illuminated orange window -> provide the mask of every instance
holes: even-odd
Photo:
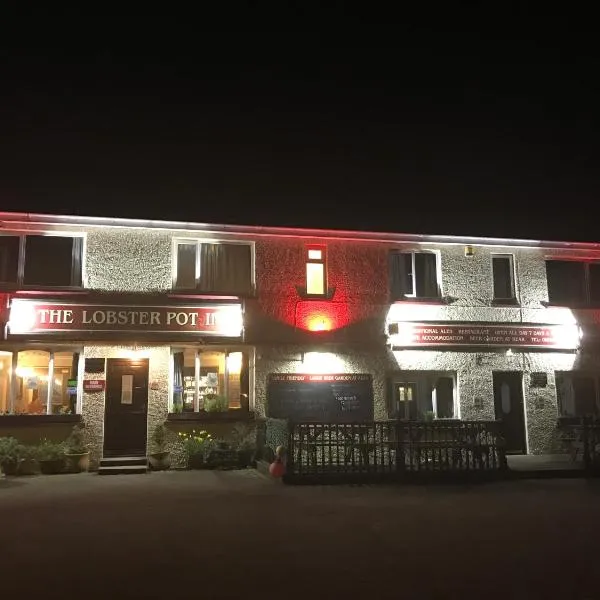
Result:
[[[325,266],[326,254],[325,247],[321,246],[311,246],[307,248],[306,269],[306,293],[310,295],[325,295],[327,290],[326,285],[326,270]]]

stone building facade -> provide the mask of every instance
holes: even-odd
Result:
[[[250,423],[267,415],[309,420],[352,420],[400,418],[503,419],[509,429],[509,445],[514,452],[539,453],[555,451],[557,422],[598,411],[600,355],[596,348],[600,298],[600,245],[216,225],[0,213],[0,291],[5,325],[0,357],[0,432],[43,430],[49,437],[62,435],[65,425],[84,419],[94,465],[104,455],[147,452],[153,428],[166,420],[174,443],[178,431],[196,428],[224,435],[237,423]]]

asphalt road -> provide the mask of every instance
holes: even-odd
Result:
[[[523,481],[464,486],[350,487],[291,487],[274,484],[254,471],[238,472],[172,472],[108,477],[86,474],[0,480],[0,598],[163,598],[167,599],[260,598],[451,598],[580,599],[600,598],[600,483],[581,480]]]

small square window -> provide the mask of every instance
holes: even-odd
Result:
[[[327,293],[325,257],[325,251],[324,247],[310,247],[307,249],[306,272],[306,293],[309,295],[317,295],[322,296]]]

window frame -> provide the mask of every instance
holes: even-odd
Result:
[[[52,406],[52,401],[54,385],[54,358],[56,353],[66,353],[79,354],[76,377],[77,383],[77,388],[75,408],[75,415],[82,415],[84,365],[85,361],[84,347],[75,345],[62,346],[54,345],[50,347],[46,346],[41,346],[29,345],[23,346],[19,345],[2,349],[8,352],[12,353],[11,369],[8,375],[7,390],[7,396],[8,416],[39,417],[53,417],[57,416],[47,410]],[[33,350],[44,352],[48,353],[48,383],[46,395],[46,411],[42,414],[30,414],[14,413],[17,392],[16,381],[17,383],[16,371],[18,364],[19,353]]]
[[[562,410],[563,406],[563,399],[559,390],[558,379],[567,376],[571,378],[576,377],[592,379],[594,386],[595,398],[594,404],[595,408],[594,417],[600,415],[600,375],[593,371],[589,370],[581,370],[575,369],[573,370],[555,370],[554,372],[556,393],[556,400],[557,416],[562,419],[577,418],[582,418],[588,415],[565,415]]]
[[[228,392],[229,378],[229,373],[227,361],[227,354],[234,352],[245,352],[248,356],[248,404],[250,412],[254,410],[254,390],[255,378],[254,374],[255,354],[255,348],[241,345],[233,345],[221,346],[215,345],[205,346],[201,346],[186,344],[170,344],[169,359],[168,404],[168,415],[174,414],[173,410],[174,406],[173,402],[174,390],[175,368],[174,357],[175,351],[190,350],[195,350],[194,365],[195,388],[194,401],[194,411],[186,414],[199,415],[205,414],[199,410],[199,388],[201,363],[200,354],[205,351],[220,352],[225,353],[224,387],[223,394],[227,396]],[[231,410],[239,410],[245,412],[241,409],[228,409]]]
[[[583,260],[576,258],[554,256],[552,257],[546,257],[544,261],[548,299],[548,304],[554,306],[579,307],[592,307],[590,308],[600,307],[600,299],[594,302],[591,297],[590,265],[596,265],[600,266],[600,260]],[[584,297],[583,302],[557,303],[552,301],[550,297],[550,281],[546,266],[550,262],[575,263],[583,268]]]
[[[200,248],[202,243],[207,244],[231,244],[246,245],[250,247],[250,293],[254,293],[256,289],[255,246],[255,242],[251,240],[231,240],[220,238],[174,237],[172,240],[172,258],[171,262],[172,268],[172,278],[171,287],[174,292],[180,292],[185,291],[189,292],[194,291],[204,293],[199,290],[200,276]],[[195,245],[195,287],[191,288],[177,285],[178,257],[178,246],[182,244]],[[237,294],[237,292],[231,292],[231,296]]]
[[[18,259],[17,270],[17,280],[13,282],[5,281],[7,282],[0,281],[0,286],[14,286],[25,289],[35,289],[39,288],[48,289],[70,289],[79,290],[87,287],[86,266],[87,236],[85,232],[55,231],[44,231],[29,230],[25,231],[1,231],[0,236],[15,237],[19,239]],[[55,285],[47,286],[39,284],[24,284],[26,257],[26,238],[29,236],[54,237],[63,237],[73,239],[71,266],[71,283],[68,285]],[[73,282],[78,272],[80,274],[79,283],[75,285]]]
[[[452,411],[453,417],[438,417],[438,413],[437,398],[434,399],[433,394],[431,399],[432,409],[434,413],[434,420],[447,421],[460,420],[460,407],[458,389],[458,375],[456,371],[417,370],[401,370],[390,374],[389,378],[391,395],[388,402],[388,414],[391,416],[395,414],[395,398],[396,390],[399,386],[403,386],[407,387],[414,386],[417,415],[421,413],[419,405],[422,385],[429,384],[430,380],[446,377],[452,379],[453,385],[452,391],[453,395]],[[392,417],[401,419],[404,417]],[[419,416],[416,420],[422,420]]]
[[[328,285],[327,262],[327,249],[326,245],[320,244],[308,244],[305,248],[305,286],[306,296],[309,297],[320,298],[328,296]],[[323,293],[311,293],[308,289],[308,264],[313,264],[322,265],[323,269],[322,277]],[[310,258],[310,252],[317,250],[321,252],[321,259]]]
[[[412,284],[412,292],[409,294],[404,294],[399,298],[393,298],[394,301],[405,299],[414,300],[438,300],[443,298],[442,283],[441,256],[441,252],[436,249],[428,250],[420,249],[406,250],[397,248],[389,250],[388,255],[388,262],[390,254],[411,255],[411,268],[412,274],[411,278]],[[415,273],[416,269],[416,254],[431,254],[435,256],[436,266],[435,270],[436,274],[436,282],[438,294],[435,296],[418,296],[416,292],[417,282]],[[391,284],[390,287],[390,294],[391,292]]]
[[[518,300],[517,296],[516,273],[516,263],[514,254],[510,253],[491,253],[492,281],[492,297],[494,302],[515,302]],[[510,282],[511,296],[507,297],[497,297],[495,291],[494,258],[503,259],[508,259],[509,261]]]

